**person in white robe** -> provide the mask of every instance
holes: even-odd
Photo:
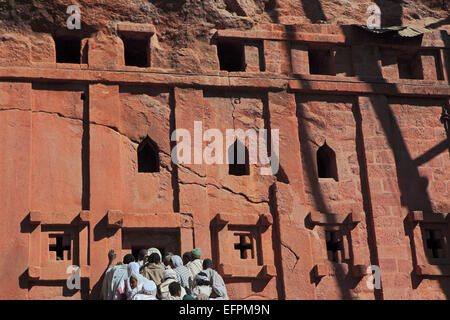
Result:
[[[210,296],[212,292],[212,287],[208,277],[207,276],[204,272],[200,272],[195,276],[194,281],[194,285],[192,291],[192,296],[198,298],[199,295],[204,295],[208,297],[210,297]]]
[[[211,259],[205,259],[203,262],[203,271],[209,279],[212,289],[212,293],[209,300],[229,300],[225,284],[223,279],[218,272],[213,269],[213,264]]]
[[[170,296],[171,297],[169,288],[170,284],[177,281],[177,274],[174,270],[170,269],[164,271],[163,276],[163,281],[159,286],[159,298],[162,300],[171,300]],[[185,289],[181,286],[181,296],[183,297],[186,293]]]
[[[197,274],[203,270],[203,261],[201,260],[202,252],[200,248],[195,248],[195,249],[191,251],[192,257],[193,260],[189,262],[186,266],[190,271],[192,276],[193,280]]]
[[[109,263],[106,271],[104,277],[102,287],[101,298],[105,300],[114,300],[117,290],[117,289],[121,282],[128,277],[127,272],[127,265],[134,261],[134,256],[130,254],[125,255],[123,259],[123,264],[112,265],[114,262],[117,256],[114,250],[110,250],[108,254]]]

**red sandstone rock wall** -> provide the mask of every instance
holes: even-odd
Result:
[[[450,166],[446,131],[439,120],[443,107],[449,108],[449,35],[439,30],[419,38],[398,40],[371,35],[339,24],[365,23],[368,1],[156,1],[131,4],[127,1],[105,2],[81,2],[83,26],[80,34],[85,45],[81,64],[57,64],[52,34],[65,33],[66,1],[25,4],[12,1],[13,5],[0,2],[3,34],[0,43],[0,189],[1,225],[0,298],[21,299],[97,298],[101,287],[101,276],[106,267],[108,249],[115,248],[120,258],[134,247],[153,246],[180,253],[200,246],[226,279],[230,297],[237,299],[449,299],[448,245],[446,257],[435,260],[427,247],[427,229],[439,230],[448,240],[449,226],[442,214],[450,213]],[[280,129],[280,172],[276,177],[259,175],[260,165],[250,165],[250,176],[229,176],[227,165],[192,164],[175,166],[170,160],[172,130],[185,127],[193,134],[194,121],[201,121],[206,128]],[[407,1],[401,8],[392,1],[375,1],[387,14],[384,25],[407,24],[445,29],[447,14],[438,1]],[[155,33],[150,40],[151,67],[147,69],[124,66],[124,46],[115,26],[120,21],[154,24]],[[244,42],[246,71],[233,73],[219,70],[216,38]],[[144,174],[137,172],[137,148],[148,135],[159,147],[160,172]],[[308,50],[332,47],[336,76],[310,74]],[[336,153],[338,179],[317,177],[317,150],[325,141]],[[400,79],[400,52],[418,50],[427,51],[419,54],[424,79]],[[241,259],[234,245],[237,241],[234,234],[244,231],[255,238],[255,259]],[[82,266],[82,290],[68,290],[65,285],[67,265]],[[71,243],[71,255],[58,262],[49,247],[57,234]],[[366,285],[366,266],[373,264],[381,267],[382,290],[371,291]],[[325,246],[331,231],[342,235],[342,252],[334,263]],[[322,20],[329,24],[303,24]]]

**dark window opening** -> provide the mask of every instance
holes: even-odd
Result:
[[[251,234],[242,234],[238,233],[240,234],[235,234],[239,239],[238,243],[234,244],[234,249],[240,251],[240,258],[243,259],[254,259],[253,243]]]
[[[148,173],[155,172],[160,172],[159,154],[159,150],[156,144],[147,136],[140,144],[138,148],[138,172]]]
[[[275,0],[270,0],[265,3],[264,11],[266,11],[264,12],[275,10],[277,5],[277,1]]]
[[[398,61],[399,79],[424,79],[423,69],[421,59],[419,53],[414,56],[402,56],[398,57]]]
[[[68,63],[81,64],[81,39],[77,37],[69,36],[55,36],[54,38],[56,53],[56,63]]]
[[[339,233],[335,231],[326,231],[326,246],[328,258],[329,261],[331,261],[340,263],[342,259],[343,246],[342,239]]]
[[[317,160],[318,178],[332,178],[338,182],[338,172],[337,168],[336,155],[334,151],[325,142],[324,145],[319,148],[317,152]]]
[[[70,254],[71,249],[70,242],[70,238],[66,236],[60,235],[50,235],[49,237],[50,241],[49,250],[51,252],[56,252],[56,260],[67,260],[71,259]]]
[[[234,42],[230,42],[218,42],[217,45],[218,56],[220,65],[220,70],[225,70],[230,72],[235,71],[245,71],[244,46],[242,43]]]
[[[142,37],[137,37],[133,36],[126,34],[128,35],[120,35],[124,45],[125,66],[133,66],[145,68],[150,66],[150,40],[148,36]]]
[[[426,230],[426,244],[427,248],[431,254],[432,259],[433,258],[445,258],[445,241],[441,231],[437,230]]]
[[[148,246],[133,246],[131,249],[131,253],[134,257],[136,262],[138,261],[139,255],[139,251],[143,249],[148,250],[148,249],[154,247],[150,245]],[[157,248],[160,252],[162,257],[164,257],[165,252],[164,248]]]
[[[309,62],[310,74],[331,75],[336,75],[335,69],[333,61],[333,55],[331,49],[310,49],[308,52]]]
[[[142,249],[147,249],[149,248],[139,247],[132,247],[131,252],[132,250],[131,254],[135,257],[134,258],[137,263],[139,256],[139,251]]]
[[[238,140],[236,140],[233,145],[230,146],[228,150],[229,172],[230,175],[241,176],[248,175],[250,174],[249,165],[249,157],[247,148]]]

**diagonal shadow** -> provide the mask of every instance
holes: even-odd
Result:
[[[374,0],[374,3],[380,8],[381,12],[381,27],[400,26],[402,25],[403,9],[402,4],[405,2],[402,0],[395,0],[391,1],[381,0]]]
[[[308,19],[313,23],[317,23],[321,21],[327,21],[327,19],[324,12],[320,1],[316,0],[301,0],[302,6],[305,14]]]
[[[318,210],[325,213],[330,213],[330,211],[320,187],[317,175],[314,169],[316,167],[315,160],[315,153],[309,142],[311,135],[307,128],[305,120],[305,106],[302,105],[303,102],[307,102],[308,98],[302,98],[296,94],[296,96],[298,127],[298,133],[300,144],[301,158],[303,159],[306,170],[304,170],[305,176],[309,183],[313,197],[315,207]],[[336,277],[335,278],[338,283],[338,287],[342,298],[348,300],[353,300],[352,289],[355,289],[360,280],[351,276],[351,271],[350,269],[353,263],[349,264],[349,269],[348,274],[344,269],[344,265],[336,263],[334,266],[336,273]],[[350,263],[353,260],[353,246],[350,245]],[[331,97],[327,96],[323,97],[316,97],[324,101],[329,101]],[[364,192],[362,192],[364,206],[367,210],[367,200],[364,196]],[[373,252],[371,249],[371,261],[375,264],[372,256]],[[304,82],[303,85],[309,88],[308,82]],[[348,231],[347,234],[351,243],[351,235]],[[301,79],[301,75],[296,75],[294,76]],[[333,101],[338,99],[334,98]],[[358,150],[359,145],[357,145]]]
[[[444,19],[434,23],[427,25],[426,28],[433,29],[437,29],[445,25],[446,25],[450,24],[450,17],[448,17]]]
[[[317,176],[312,168],[315,168],[315,155],[308,142],[310,135],[303,122],[302,122],[304,111],[299,105],[298,95],[296,93],[296,111],[298,122],[298,135],[300,146],[301,158],[309,170],[306,170],[306,176],[312,189],[315,206],[318,210],[328,214],[329,210],[319,185]],[[347,276],[342,264],[335,264],[336,279],[338,283],[338,288],[343,299],[349,300],[353,299],[351,290],[355,288],[360,279],[352,278],[348,273]],[[295,42],[295,34],[296,30],[295,26],[286,25],[287,40],[291,42]],[[305,82],[304,85],[308,90],[312,89],[309,84],[309,82]],[[301,75],[293,75],[293,76],[301,79]],[[320,10],[322,10],[319,2]],[[315,3],[319,1],[314,0]]]
[[[386,98],[381,104],[377,96],[371,94],[369,97],[373,106],[373,109],[381,125],[383,131],[394,156],[396,171],[401,198],[401,204],[406,207],[411,211],[418,210],[432,212],[432,204],[427,190],[428,186],[428,179],[420,176],[417,164],[408,151],[406,143],[403,137],[399,126]],[[417,159],[424,161],[430,155],[436,156],[439,151],[443,152],[444,148],[438,145],[438,147],[433,148]],[[438,279],[441,288],[448,300],[450,296],[450,288],[446,280],[442,278]],[[375,64],[375,72],[372,76],[376,77],[378,82],[382,82],[387,83],[386,79],[383,78],[382,71],[379,66]],[[405,233],[409,236],[411,241],[413,236],[411,224],[405,224]],[[414,273],[411,273],[411,280],[413,284],[421,281]],[[400,96],[400,92],[395,84],[395,89],[392,94],[396,96]],[[377,91],[376,84],[367,82],[372,88],[373,92]],[[350,36],[344,29],[342,29],[347,38]],[[444,41],[448,46],[448,39],[445,37]],[[362,38],[367,35],[361,34]]]

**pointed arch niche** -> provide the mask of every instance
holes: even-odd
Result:
[[[318,178],[332,178],[336,181],[338,181],[338,172],[337,167],[336,154],[332,148],[327,145],[326,140],[323,145],[317,150],[317,168]]]
[[[159,172],[160,170],[159,149],[156,143],[147,136],[142,141],[139,145],[137,150],[138,168],[138,173],[150,173]]]
[[[228,152],[229,172],[230,175],[241,176],[248,175],[250,174],[249,161],[249,156],[247,147],[241,143],[237,138],[234,143],[228,148]],[[244,150],[245,159],[243,159],[238,153],[239,150]]]

